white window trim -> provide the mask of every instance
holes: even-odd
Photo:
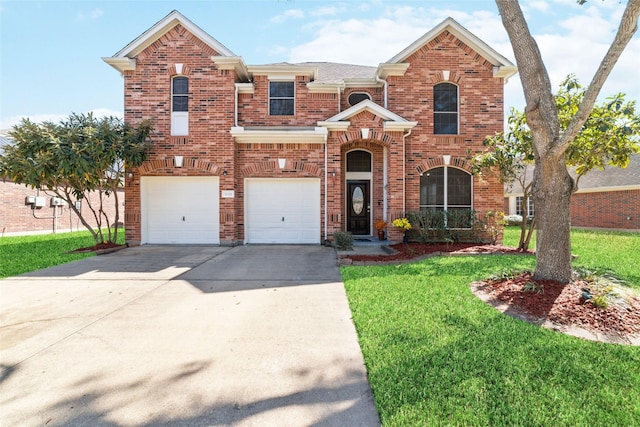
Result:
[[[279,76],[273,79],[269,78],[268,99],[269,110],[268,115],[276,117],[280,116],[283,117],[291,116],[295,116],[296,108],[296,94],[297,94],[295,78],[286,79],[281,77],[286,77],[284,76]],[[293,113],[290,115],[276,115],[272,114],[271,109],[271,100],[282,99],[291,99],[290,97],[272,97],[270,94],[270,86],[272,82],[284,83],[288,82],[293,84],[294,93],[292,98],[293,100]]]
[[[187,82],[189,83],[188,77],[181,75],[176,75],[171,77],[170,88],[171,86],[171,136],[188,136],[189,132],[189,113],[187,107],[187,111],[173,112],[174,85],[174,79],[178,77],[183,77],[187,78]],[[182,93],[178,96],[184,96]],[[186,95],[188,99],[188,91]]]

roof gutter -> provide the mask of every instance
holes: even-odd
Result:
[[[376,82],[381,83],[383,84],[384,88],[384,108],[387,109],[388,89],[388,84],[386,80],[382,79],[377,75],[374,77],[376,78]]]

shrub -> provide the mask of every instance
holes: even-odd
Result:
[[[521,225],[524,218],[520,215],[513,214],[505,217],[506,225]]]
[[[406,214],[408,219],[415,227],[412,231],[411,236],[422,243],[449,242],[468,242],[477,240],[475,235],[474,226],[477,220],[475,211],[468,209],[453,209],[448,211],[438,210],[429,210],[413,211]]]
[[[333,233],[334,241],[334,246],[341,250],[351,250],[353,247],[353,237],[351,232],[338,231]]]

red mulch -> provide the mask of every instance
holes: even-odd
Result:
[[[112,249],[117,249],[125,247],[127,245],[121,245],[111,242],[105,242],[89,247],[79,248],[71,252],[71,253],[94,252],[106,251]]]
[[[504,311],[519,318],[535,323],[551,322],[558,329],[570,333],[578,328],[587,331],[591,334],[590,339],[611,342],[640,343],[640,299],[637,295],[616,299],[606,308],[600,308],[582,298],[582,289],[587,287],[587,282],[577,281],[566,284],[553,281],[533,281],[531,273],[522,273],[513,278],[482,282],[473,286],[474,293],[494,306],[501,305]],[[357,264],[374,264],[391,262],[395,263],[416,260],[430,255],[447,254],[524,254],[535,255],[530,251],[522,251],[515,248],[498,245],[481,245],[465,243],[443,243],[425,244],[413,243],[405,244],[401,243],[389,246],[397,252],[389,255],[348,255],[343,257]],[[522,287],[529,282],[533,282],[544,291],[540,292],[525,292]]]
[[[624,298],[617,298],[611,301],[606,308],[598,307],[582,297],[584,288],[590,287],[587,282],[579,280],[573,281],[567,284],[548,280],[532,280],[532,273],[526,272],[509,279],[491,280],[483,282],[476,290],[486,294],[496,301],[507,304],[511,313],[523,315],[533,321],[542,321],[547,320],[556,325],[578,327],[594,333],[599,333],[623,337],[640,334],[640,297],[628,295]],[[543,292],[524,291],[523,287],[530,282],[535,283]]]

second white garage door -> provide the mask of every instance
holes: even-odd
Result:
[[[245,179],[245,239],[247,243],[288,244],[320,244],[320,178],[282,179],[270,178],[260,179]]]
[[[219,244],[219,177],[141,177],[142,233],[142,243],[157,244]]]

